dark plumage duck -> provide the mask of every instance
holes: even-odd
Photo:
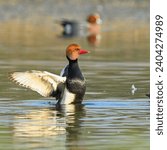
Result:
[[[34,70],[23,72],[15,72],[10,74],[10,79],[21,86],[25,87],[37,92],[43,96],[46,97],[54,97],[58,100],[57,104],[70,104],[81,103],[85,94],[86,89],[84,76],[83,76],[78,64],[78,61],[79,55],[88,53],[88,51],[86,50],[81,49],[79,45],[75,44],[70,44],[66,49],[66,56],[69,62],[69,63],[62,71],[60,75],[61,76],[45,71],[38,71]]]
[[[63,37],[67,37],[68,38],[76,36],[80,35],[79,34],[79,23],[77,21],[71,20],[63,20],[59,23],[61,24],[63,28],[63,32],[62,33]]]

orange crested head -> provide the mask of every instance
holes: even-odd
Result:
[[[89,53],[89,51],[82,49],[81,48],[78,44],[70,44],[66,49],[66,55],[70,60],[74,60],[78,59],[79,55]]]
[[[88,16],[87,21],[88,23],[93,24],[101,24],[102,22],[102,21],[99,14],[95,13],[96,14],[92,14]]]

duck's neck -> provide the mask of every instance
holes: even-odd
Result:
[[[69,79],[75,79],[84,80],[84,78],[79,67],[78,63],[78,59],[74,60],[67,59],[69,60],[68,76]]]

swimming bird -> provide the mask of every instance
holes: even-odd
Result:
[[[89,34],[99,34],[100,33],[102,21],[99,14],[95,13],[93,14],[92,14],[87,17],[88,29]]]
[[[78,44],[70,44],[66,49],[66,56],[69,62],[69,63],[61,72],[60,76],[46,71],[40,71],[34,70],[23,72],[15,72],[10,74],[10,79],[19,85],[23,87],[25,87],[37,92],[41,95],[45,97],[54,97],[58,100],[57,104],[72,104],[81,103],[85,94],[86,89],[85,80],[84,76],[83,76],[78,64],[78,59],[81,54],[85,54],[89,52],[89,51],[82,49],[81,48]]]
[[[76,21],[72,20],[68,20],[64,19],[65,20],[61,20],[60,23],[63,28],[63,32],[62,33],[63,37],[71,37],[78,36],[79,32],[79,23]]]
[[[95,14],[90,14],[87,18],[87,22],[93,24],[102,24],[102,21],[100,15],[97,13],[93,13]]]

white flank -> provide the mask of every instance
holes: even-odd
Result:
[[[65,88],[63,97],[61,101],[61,104],[72,104],[70,103],[74,102],[75,97],[76,95],[72,93],[69,92],[67,88]]]

